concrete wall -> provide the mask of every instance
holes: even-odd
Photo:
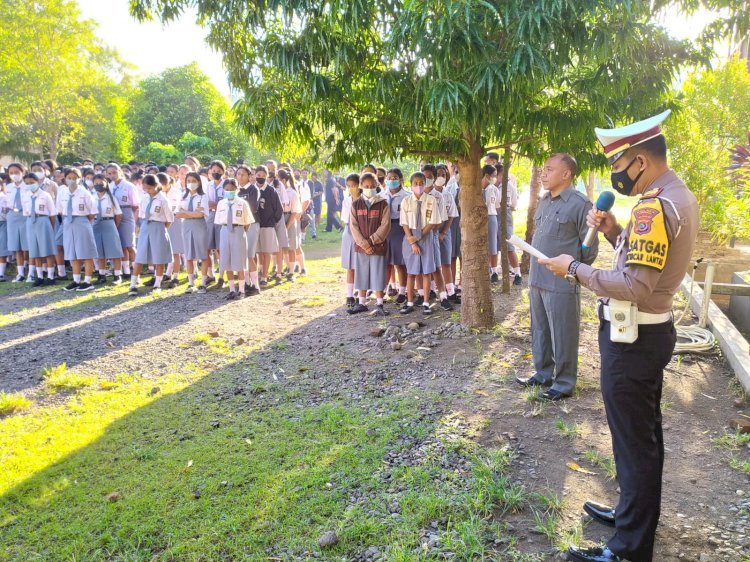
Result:
[[[736,296],[734,295],[730,297],[728,312],[730,317],[737,328],[742,332],[746,334],[750,333],[750,296]],[[736,284],[748,284],[743,280],[742,275],[748,272],[733,272],[731,283]]]

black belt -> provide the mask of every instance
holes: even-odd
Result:
[[[102,221],[107,220],[114,220],[114,218],[112,217],[102,217],[98,220]]]

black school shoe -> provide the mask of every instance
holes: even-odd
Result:
[[[144,283],[142,284],[146,287],[153,287],[155,284],[155,277],[153,277]]]
[[[461,304],[461,297],[458,293],[454,293],[453,295],[448,296],[448,300],[454,304],[459,305]]]
[[[84,283],[80,283],[78,287],[76,288],[76,292],[85,292],[90,290],[94,290],[95,288],[91,283],[83,282]]]
[[[606,546],[601,546],[585,549],[580,549],[574,546],[570,546],[568,550],[568,560],[579,562],[624,562],[624,559],[615,554]]]
[[[424,298],[422,295],[418,295],[415,300],[414,303],[415,306],[419,306],[423,304],[424,304]]]
[[[454,308],[447,298],[443,299],[442,299],[440,303],[440,307],[444,310],[448,311],[452,311]]]
[[[389,311],[385,310],[384,305],[380,304],[376,306],[374,312],[375,315],[380,316],[387,316],[391,313]]]
[[[346,306],[347,310],[351,310],[355,305],[357,300],[353,297],[347,297],[346,302]]]
[[[227,300],[232,300],[236,299],[238,294],[236,292],[232,291],[231,290],[225,298]]]
[[[431,315],[433,314],[433,310],[428,306],[423,305],[422,310],[423,315]]]
[[[513,285],[517,286],[521,286],[522,284],[522,276],[520,275],[516,275],[514,276]]]
[[[407,296],[402,294],[399,294],[395,301],[396,304],[401,305],[407,303]]]
[[[49,278],[49,277],[44,280],[44,285],[47,286],[55,285],[56,282],[54,278]]]
[[[406,305],[399,310],[399,313],[404,315],[409,314],[415,312],[415,310],[414,306],[410,306]]]
[[[352,307],[352,308],[347,311],[350,314],[356,314],[365,312],[369,311],[369,308],[365,305],[358,303]]]
[[[260,290],[256,287],[251,285],[246,291],[247,296],[255,296],[260,295]]]
[[[107,275],[97,274],[96,280],[94,282],[95,285],[101,285],[106,283],[107,279],[106,280],[106,276]]]
[[[491,283],[495,284],[499,282],[499,277],[497,273],[492,273],[490,279]]]
[[[78,288],[80,284],[77,282],[73,281],[65,287],[64,286],[63,291],[69,292],[74,291]]]
[[[44,285],[44,278],[40,277],[37,277],[33,283],[32,286],[35,287],[39,287]]]
[[[140,295],[139,291],[137,287],[131,287],[128,292],[127,295],[131,297],[136,297]]]

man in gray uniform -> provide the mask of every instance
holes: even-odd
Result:
[[[535,374],[527,379],[517,378],[517,382],[524,386],[542,386],[549,387],[540,397],[545,400],[559,400],[572,394],[577,378],[580,314],[580,290],[578,286],[557,277],[545,268],[539,265],[536,258],[532,256],[529,280],[532,336],[532,351]],[[582,243],[587,233],[586,217],[593,204],[572,186],[578,168],[574,158],[567,154],[555,154],[548,159],[543,169],[542,182],[547,191],[539,203],[535,217],[535,230],[532,245],[547,256],[565,254],[575,256],[578,261],[587,264],[593,263],[598,253],[598,243],[584,249]]]

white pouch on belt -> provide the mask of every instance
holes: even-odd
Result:
[[[622,301],[611,299],[608,302],[610,315],[610,338],[612,342],[625,343],[634,343],[638,338],[638,325],[637,316],[638,310],[636,304],[628,301]]]

